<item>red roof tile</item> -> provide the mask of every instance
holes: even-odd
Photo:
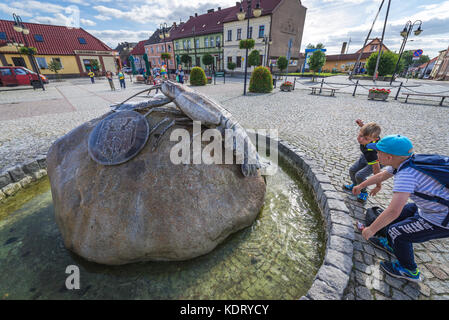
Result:
[[[23,37],[26,37],[29,46],[36,47],[38,54],[50,54],[69,55],[74,54],[74,50],[112,51],[112,49],[95,37],[90,34],[82,28],[71,28],[63,26],[29,23],[23,23],[31,32],[27,35],[17,32],[13,29],[14,21],[4,20],[0,20],[0,32],[5,32],[7,39],[11,40],[14,39],[18,42],[23,43]],[[36,41],[35,34],[42,35],[44,41],[40,42]],[[87,44],[81,44],[78,38],[84,38]]]
[[[148,40],[143,40],[138,42],[138,43],[132,50],[130,54],[133,55],[144,55],[145,53],[145,47],[144,49],[145,43],[149,40],[147,39]]]
[[[282,0],[260,0],[260,7],[262,10],[262,16],[266,15],[271,14],[278,5]],[[236,21],[238,20],[237,15],[240,9],[240,3],[236,4],[234,7],[231,7],[232,10],[224,20],[223,22],[227,22]],[[243,11],[247,12],[248,2],[249,1],[243,1],[242,4]],[[255,10],[257,3],[257,1],[253,0],[251,3],[251,8]],[[252,11],[252,9],[250,14],[251,14],[250,18],[254,18]]]

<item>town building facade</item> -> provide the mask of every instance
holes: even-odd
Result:
[[[30,23],[23,23],[25,27],[29,30],[29,34],[18,33],[13,29],[14,21],[0,20],[0,66],[22,66],[45,75],[49,78],[53,78],[57,75],[48,68],[49,64],[54,61],[58,63],[61,68],[57,74],[63,77],[73,77],[86,76],[90,69],[98,65],[98,73],[103,74],[107,71],[117,72],[117,57],[114,51],[105,44],[81,28],[70,28],[63,26],[59,26]],[[36,63],[31,62],[32,56],[21,53],[20,48],[25,46],[25,42],[30,47],[36,48],[36,54],[33,56]]]
[[[449,48],[446,50],[442,50],[439,55],[435,63],[431,73],[430,76],[432,79],[439,80],[449,80]]]

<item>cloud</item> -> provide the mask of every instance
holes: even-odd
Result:
[[[3,12],[10,16],[9,20],[10,19],[12,19],[12,14],[15,13],[20,16],[23,17],[29,17],[33,16],[26,10],[24,10],[18,7],[13,6],[12,4],[8,5],[3,3],[0,3],[0,12]]]
[[[112,48],[115,48],[119,42],[137,42],[149,38],[153,32],[153,30],[142,30],[138,31],[130,30],[101,30],[87,29],[85,30],[98,38]]]
[[[96,22],[86,19],[82,18],[80,19],[80,23],[86,26],[96,26]]]

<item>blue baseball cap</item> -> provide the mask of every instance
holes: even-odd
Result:
[[[413,154],[413,146],[411,141],[407,137],[399,135],[390,135],[386,136],[376,143],[371,143],[367,145],[367,148],[398,156],[409,156]]]

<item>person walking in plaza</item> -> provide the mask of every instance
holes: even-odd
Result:
[[[125,76],[122,71],[119,71],[118,75],[117,73],[120,83],[121,90],[122,88],[125,89],[126,89],[125,80]]]
[[[406,137],[399,135],[388,135],[375,144],[368,145],[368,147],[377,150],[380,163],[386,166],[385,170],[371,177],[352,189],[352,193],[356,195],[369,185],[378,184],[394,176],[393,195],[389,205],[377,218],[372,224],[362,230],[362,237],[373,245],[396,257],[397,261],[389,262],[381,262],[380,266],[385,272],[394,277],[401,278],[416,282],[422,280],[421,273],[416,264],[414,258],[413,243],[422,243],[430,240],[449,237],[449,157],[436,155],[414,155],[412,142]],[[386,226],[387,237],[376,237],[375,234]],[[414,202],[408,203],[409,199]]]
[[[362,120],[358,119],[356,121],[357,125],[361,128],[358,135],[357,140],[360,145],[360,149],[362,153],[357,161],[349,168],[349,173],[352,183],[350,184],[343,185],[343,189],[347,191],[352,191],[353,187],[363,182],[372,174],[376,174],[380,172],[380,167],[376,151],[370,148],[366,148],[368,143],[375,143],[380,140],[379,136],[381,132],[380,126],[374,122],[364,124]],[[367,201],[368,197],[368,193],[366,189],[362,189],[356,200],[363,203]],[[372,197],[379,192],[381,188],[380,182],[370,193]]]
[[[113,75],[111,71],[108,71],[106,74],[106,79],[107,77],[111,90],[111,91],[115,91],[115,86],[113,82]]]
[[[95,75],[95,74],[91,69],[90,72],[88,74],[89,78],[90,76],[91,82],[93,85],[95,82],[95,77],[94,79]]]
[[[178,68],[176,71],[176,78],[177,82],[182,83],[180,84],[184,84],[184,72],[182,68],[182,65],[180,64],[179,63]]]

